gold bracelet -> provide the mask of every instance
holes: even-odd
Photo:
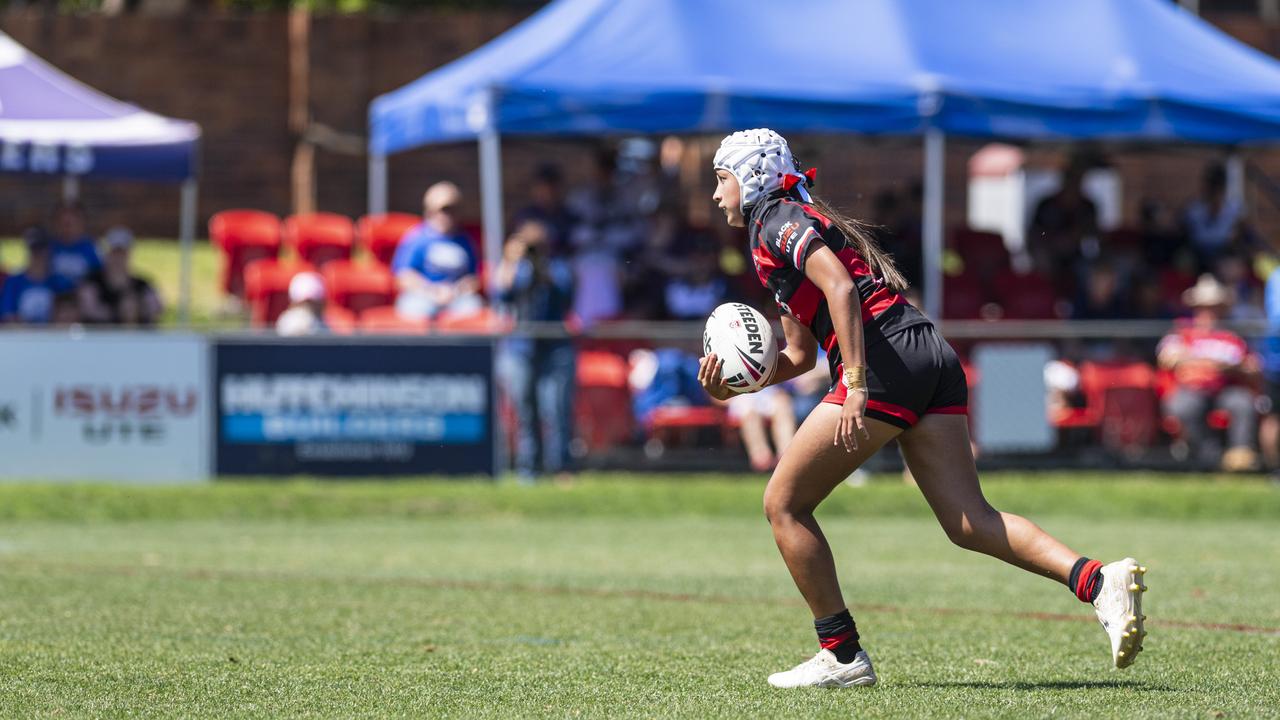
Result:
[[[844,370],[844,382],[846,389],[850,391],[862,389],[867,389],[866,378],[866,367],[862,365],[857,366],[847,367]]]

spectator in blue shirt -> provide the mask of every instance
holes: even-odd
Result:
[[[52,322],[56,296],[72,291],[74,286],[64,278],[51,274],[51,244],[41,231],[35,230],[26,234],[28,253],[27,267],[24,272],[12,276],[6,281],[0,294],[0,322],[42,325]]]
[[[429,318],[444,312],[460,315],[475,313],[483,307],[477,275],[477,260],[467,236],[459,230],[457,214],[462,198],[457,186],[449,182],[440,182],[430,187],[424,196],[424,221],[407,232],[396,251],[392,263],[399,291],[396,308],[399,314],[409,317]]]
[[[504,387],[517,413],[515,466],[521,481],[530,482],[540,471],[553,475],[563,475],[569,471],[571,460],[569,448],[573,432],[573,394],[576,377],[576,357],[573,345],[567,338],[528,338],[517,335],[504,344],[501,362]],[[573,270],[565,260],[555,257],[552,250],[552,229],[539,221],[525,221],[507,242],[495,276],[497,298],[509,308],[518,322],[562,323],[569,317],[573,303]]]
[[[62,202],[56,206],[53,215],[53,226],[50,262],[51,274],[64,278],[72,284],[77,284],[90,273],[101,269],[102,263],[94,238],[86,232],[86,222],[83,207],[77,202]]]

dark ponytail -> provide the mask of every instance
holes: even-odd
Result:
[[[900,293],[906,290],[908,286],[906,279],[896,267],[892,257],[881,248],[873,236],[871,225],[847,216],[834,209],[831,205],[816,196],[811,196],[813,206],[839,228],[849,242],[868,264],[874,273],[892,290]]]

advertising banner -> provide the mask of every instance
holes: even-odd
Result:
[[[208,343],[199,336],[125,332],[68,334],[56,332],[0,331],[0,476],[28,480],[63,479],[107,479],[143,482],[199,481],[209,478],[209,400]]]
[[[215,344],[216,470],[219,475],[325,474],[330,475],[490,474],[494,471],[492,349],[487,342],[419,345],[392,342],[355,345],[338,342],[274,342],[225,339]]]

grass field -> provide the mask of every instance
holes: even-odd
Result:
[[[836,549],[844,586],[882,680],[875,689],[778,692],[764,684],[765,675],[799,661],[817,649],[811,626],[759,513],[760,482],[721,478],[595,477],[570,486],[523,487],[466,482],[222,484],[196,488],[0,485],[0,716],[422,717],[1280,717],[1280,489],[1259,481],[1192,482],[1155,476],[1025,477],[1006,475],[987,480],[988,493],[999,506],[1026,513],[1079,549],[1106,559],[1131,551],[1148,566],[1150,634],[1140,663],[1126,672],[1111,671],[1104,633],[1064,587],[949,546],[914,490],[888,480],[838,491],[819,514]]]

